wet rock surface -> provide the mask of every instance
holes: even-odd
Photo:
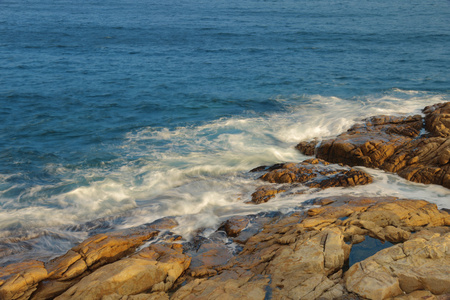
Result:
[[[423,118],[419,115],[403,117],[391,116],[379,116],[366,119],[364,123],[355,125],[346,132],[333,139],[322,141],[315,149],[316,156],[330,162],[347,164],[351,166],[363,166],[377,168],[396,173],[410,181],[428,184],[439,184],[450,189],[450,102],[425,107],[423,111],[425,117]],[[310,148],[316,146],[317,141],[299,143],[296,148],[310,156]]]
[[[372,182],[371,176],[362,171],[351,168],[347,166],[331,164],[321,159],[309,159],[299,163],[294,163],[278,164],[267,168],[261,167],[254,170],[267,172],[260,177],[261,180],[277,185],[267,185],[259,187],[252,195],[252,202],[258,204],[266,202],[273,198],[278,194],[283,193],[301,193],[309,189],[324,189],[334,187],[349,187],[368,184]]]

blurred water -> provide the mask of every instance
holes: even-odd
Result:
[[[0,235],[8,253],[2,261],[14,260],[22,254],[47,257],[63,252],[96,228],[104,230],[135,225],[169,215],[180,216],[185,235],[201,226],[215,226],[224,216],[274,209],[290,209],[308,198],[286,199],[256,207],[244,204],[256,185],[248,170],[259,165],[305,159],[292,148],[299,140],[336,135],[364,117],[379,114],[416,113],[424,106],[449,100],[450,30],[450,5],[448,1],[336,1],[330,0],[308,1],[281,0],[207,1],[91,1],[31,1],[0,0]],[[405,183],[397,177],[381,173],[376,184],[363,188],[361,193],[418,196],[446,207],[450,201],[447,190]],[[9,247],[14,237],[24,242]],[[85,223],[102,217],[97,225]]]

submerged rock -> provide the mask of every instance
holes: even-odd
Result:
[[[423,111],[425,115],[424,119],[419,115],[405,117],[385,116],[378,116],[367,119],[364,123],[355,125],[346,132],[333,139],[324,141],[318,145],[315,151],[317,157],[333,163],[343,163],[352,166],[363,166],[377,168],[396,173],[410,181],[428,184],[439,184],[450,189],[450,102],[427,106]],[[296,148],[306,154],[312,153],[310,148],[316,146],[317,141],[309,142],[302,142]],[[426,129],[428,133],[420,135]]]

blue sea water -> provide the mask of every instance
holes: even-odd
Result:
[[[291,209],[308,198],[286,199],[258,206],[244,204],[256,184],[247,171],[258,165],[305,159],[292,148],[300,140],[333,136],[365,117],[377,114],[419,113],[424,106],[450,100],[450,1],[262,0],[169,0],[165,1],[143,0],[80,1],[66,0],[0,0],[0,262],[4,263],[29,257],[48,258],[64,252],[98,228],[105,230],[136,225],[170,215],[179,216],[180,232],[186,234],[200,227],[214,227],[226,216],[266,210]],[[427,187],[406,182],[394,175],[371,170],[377,179],[374,185],[352,191],[356,193],[418,197],[436,202],[442,207],[450,207],[450,194],[441,187]]]

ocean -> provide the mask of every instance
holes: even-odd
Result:
[[[0,0],[0,265],[32,258],[46,260],[63,253],[92,234],[144,224],[166,216],[174,216],[181,225],[173,230],[188,239],[201,228],[216,229],[222,221],[231,216],[273,211],[290,212],[312,198],[339,194],[393,196],[427,200],[450,209],[450,191],[440,186],[415,184],[384,171],[365,169],[376,178],[373,184],[349,189],[335,188],[316,193],[277,198],[260,205],[247,204],[251,194],[260,184],[249,170],[258,166],[307,159],[293,148],[301,140],[333,137],[367,116],[385,114],[419,114],[424,106],[450,100],[450,1],[284,0],[169,0],[165,1],[145,0],[78,1],[70,0]]]

